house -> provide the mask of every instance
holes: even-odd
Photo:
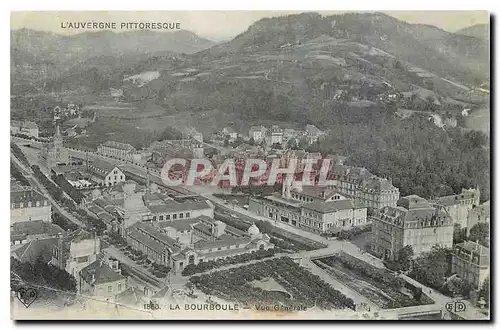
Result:
[[[410,245],[413,249],[415,255],[430,251],[434,245],[451,248],[453,241],[453,220],[447,211],[443,206],[432,204],[428,201],[416,195],[412,195],[401,198],[398,202],[396,206],[386,206],[379,210],[370,218],[372,222],[372,243],[371,250],[377,255],[386,259],[393,260],[397,257],[397,253],[405,246]]]
[[[280,144],[280,146],[283,142],[283,129],[276,125],[273,125],[271,128],[266,131],[266,138],[265,136],[266,145],[271,146],[275,145],[276,144]]]
[[[467,227],[468,215],[469,211],[475,206],[479,205],[480,197],[480,192],[478,188],[474,189],[462,189],[461,193],[459,194],[452,195],[440,197],[432,201],[435,203],[444,206],[452,218],[455,224],[459,224],[463,228]]]
[[[125,160],[130,159],[132,155],[136,153],[136,149],[132,145],[124,143],[113,141],[108,141],[96,147],[98,153],[106,156]]]
[[[366,168],[342,165],[338,163],[332,167],[329,178],[332,184],[327,187],[338,192],[354,200],[367,207],[375,209],[379,209],[385,206],[395,206],[400,197],[399,189],[393,185],[391,179],[378,177],[369,172]]]
[[[106,258],[101,255],[95,261],[82,269],[79,273],[79,283],[80,293],[94,296],[115,298],[118,295],[127,290],[127,278],[121,274],[121,272],[118,267],[118,260]]]
[[[474,205],[469,211],[467,217],[467,236],[469,235],[470,231],[471,228],[475,225],[479,223],[489,223],[490,221],[490,201],[489,201],[477,206]]]
[[[259,143],[265,139],[265,135],[267,130],[265,126],[259,125],[261,126],[252,126],[249,131],[249,139],[254,139],[252,140],[256,143]]]
[[[53,248],[50,264],[64,270],[75,277],[78,284],[80,271],[92,263],[96,261],[101,249],[100,239],[82,229],[79,229],[66,235],[62,235],[57,239],[57,243]]]
[[[229,140],[229,142],[232,142],[236,140],[238,136],[238,134],[233,128],[229,127],[225,127],[221,130],[220,134],[222,138],[222,139],[226,139],[227,136]]]
[[[111,186],[126,181],[126,177],[124,173],[121,168],[111,163],[95,159],[89,163],[88,168],[92,175],[92,179],[104,186]]]
[[[10,223],[12,225],[18,222],[26,222],[39,220],[45,222],[51,222],[52,209],[49,200],[39,192],[30,187],[14,186],[11,191],[11,202]]]
[[[489,249],[475,242],[467,241],[455,245],[453,249],[452,260],[452,272],[458,274],[459,277],[473,284],[476,289],[479,289],[489,275]]]
[[[11,134],[23,134],[32,137],[38,138],[39,136],[39,130],[38,126],[35,122],[27,121],[18,121],[13,120],[11,123],[10,128]]]
[[[326,133],[319,129],[314,125],[307,125],[306,128],[306,136],[308,140],[309,144],[313,144],[326,134]]]
[[[38,221],[18,222],[14,223],[11,227],[11,245],[21,244],[30,242],[35,240],[58,237],[59,234],[66,233],[62,228],[55,224],[47,222],[41,220],[37,220]]]

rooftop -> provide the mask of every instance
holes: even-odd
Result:
[[[123,275],[119,274],[109,267],[106,261],[102,260],[98,258],[97,260],[81,270],[80,274],[83,280],[92,285],[97,284],[102,284],[114,282],[126,279]]]
[[[55,224],[51,223],[44,222],[41,220],[36,221],[18,222],[12,225],[11,235],[40,235],[45,234],[52,235],[56,235],[59,233],[65,233],[65,230]]]
[[[42,239],[30,241],[13,252],[17,259],[18,259],[22,262],[27,262],[33,265],[40,256],[44,262],[49,262],[52,257],[52,248],[57,245],[57,238],[49,238],[47,239]]]
[[[335,212],[341,210],[352,209],[356,208],[351,200],[345,199],[347,200],[339,200],[327,202],[318,201],[314,201],[309,203],[306,203],[302,205],[303,208],[313,210],[322,213],[330,213]]]

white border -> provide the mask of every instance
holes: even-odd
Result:
[[[65,10],[214,10],[293,10],[307,11],[328,10],[476,10],[487,10],[494,14],[498,12],[499,1],[479,0],[443,0],[439,1],[433,0],[404,1],[392,0],[351,0],[343,2],[337,1],[321,1],[317,0],[299,1],[294,0],[284,1],[254,0],[243,3],[234,1],[214,0],[205,1],[201,0],[177,1],[123,0],[112,3],[95,0],[77,1],[48,1],[25,0],[21,1],[3,1],[2,6],[2,26],[1,33],[2,43],[5,47],[2,53],[2,61],[4,65],[4,79],[1,80],[4,104],[0,113],[1,118],[0,123],[3,137],[0,141],[1,151],[6,154],[1,164],[0,179],[2,202],[1,208],[4,222],[8,222],[10,211],[8,204],[10,196],[8,175],[9,165],[7,153],[10,153],[9,140],[9,133],[10,85],[7,77],[10,70],[10,58],[8,50],[10,35],[10,11]],[[9,255],[2,252],[2,264],[5,268],[1,273],[1,307],[3,325],[10,329],[18,325],[10,321],[8,280]],[[260,323],[248,324],[226,323],[228,324],[210,324],[210,326],[224,327],[245,326],[264,328],[293,326],[289,323],[277,324],[264,324]],[[140,324],[132,323],[133,327],[146,326],[169,327],[167,328],[209,326],[198,324]],[[430,328],[455,327],[457,323],[404,323],[404,326],[425,326]],[[9,232],[6,223],[1,233],[4,246],[3,251],[7,251],[9,243]],[[84,325],[99,328],[120,327],[125,324],[102,324],[88,323]],[[62,326],[67,327],[79,324],[42,324],[36,326],[42,329],[49,329],[55,326]],[[314,325],[325,327],[342,327],[346,324],[323,323]],[[369,326],[386,326],[386,324],[357,324],[348,326],[359,328]],[[498,123],[500,115],[496,114],[495,119],[495,127],[499,127]],[[496,193],[493,205],[500,205]],[[493,237],[498,237],[498,225]],[[308,325],[300,323],[295,325],[303,327]],[[401,323],[392,323],[392,325],[401,326]],[[496,162],[496,171],[500,165]],[[499,141],[495,139],[495,147]],[[496,275],[494,282],[498,283]],[[496,89],[491,92],[496,93]]]

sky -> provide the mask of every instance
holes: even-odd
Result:
[[[74,34],[89,31],[84,29],[61,29],[61,23],[66,24],[70,22],[115,22],[119,25],[124,22],[155,22],[180,23],[182,29],[189,30],[203,37],[218,41],[231,38],[243,32],[256,21],[262,18],[298,13],[297,11],[167,11],[144,11],[76,12],[65,11],[61,12],[11,12],[11,29],[27,28],[36,30],[47,31],[65,35]],[[432,25],[451,32],[476,24],[488,24],[490,15],[485,11],[382,11],[387,14],[410,23],[416,23]],[[347,11],[318,11],[323,15],[330,15],[342,13]]]

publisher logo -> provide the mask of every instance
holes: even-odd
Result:
[[[450,312],[462,312],[466,311],[466,304],[461,301],[453,301],[455,302],[450,302],[446,303],[446,309]]]

